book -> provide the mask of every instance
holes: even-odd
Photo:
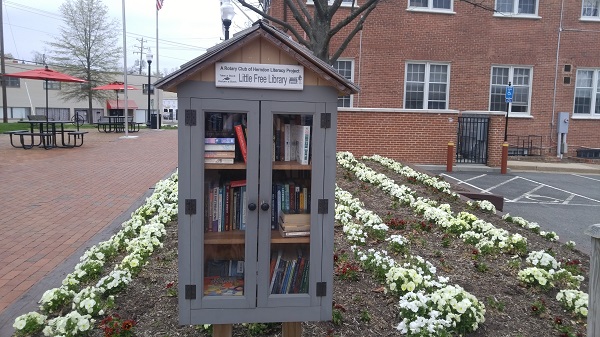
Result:
[[[234,164],[234,158],[204,158],[205,164]]]
[[[291,143],[290,145],[291,137],[291,124],[287,121],[284,125],[283,136],[284,134],[284,161],[290,161],[291,159]]]
[[[310,151],[310,126],[300,125],[292,125],[294,141],[298,145],[295,146],[296,150],[296,154],[295,158],[297,162],[303,165],[308,165],[309,161]]]
[[[244,163],[247,163],[247,145],[244,133],[243,127],[240,123],[234,127],[239,144],[240,148],[244,161]]]
[[[217,232],[219,231],[218,226],[218,203],[219,187],[217,186],[213,186],[211,195],[211,199],[212,205],[211,203],[212,224],[212,230],[213,232]]]
[[[245,179],[243,180],[235,180],[230,182],[231,187],[237,187],[244,186],[246,185],[246,181]]]
[[[299,237],[310,236],[310,230],[302,231],[288,231],[284,230],[280,223],[279,227],[278,225],[280,235],[284,238],[291,237]]]
[[[235,138],[207,138],[209,137],[205,138],[205,144],[235,144]]]
[[[309,231],[310,231],[310,224],[286,224],[282,222],[279,223],[279,224],[285,232],[290,232]]]
[[[281,118],[277,115],[275,115],[274,118],[274,161],[280,161],[281,159]]]
[[[204,157],[207,158],[235,158],[235,152],[231,151],[205,151],[204,153]]]
[[[241,277],[236,277],[208,276],[204,278],[204,296],[242,296],[244,293],[244,279]]]
[[[227,182],[224,188],[224,229],[225,231],[229,231],[231,230],[230,221],[230,208],[231,206],[230,201],[231,197],[230,188],[230,184],[228,183]]]
[[[294,182],[290,182],[289,185],[289,203],[288,212],[291,213],[296,213],[296,207],[295,199],[296,201],[295,190],[295,186]]]
[[[216,276],[224,277],[229,276],[229,268],[230,260],[207,260],[205,267],[205,276],[211,277]]]
[[[243,277],[244,275],[244,261],[239,260],[230,260],[229,263],[229,267],[228,276]]]
[[[241,216],[240,227],[241,231],[246,229],[247,207],[244,206],[247,205],[247,199],[246,186],[241,186],[241,194],[242,198],[241,209]]]
[[[282,250],[279,250],[275,259],[275,262],[271,278],[270,289],[270,293],[272,294],[276,294],[276,285],[277,281],[281,276],[282,271],[281,268],[281,262],[282,254],[283,254]]]
[[[220,232],[224,231],[224,225],[223,227],[224,217],[223,218],[224,211],[224,203],[223,199],[224,195],[224,189],[223,185],[218,187],[217,208],[218,232],[219,231]]]
[[[293,213],[283,212],[280,217],[280,221],[281,223],[290,224],[310,224],[310,213]]]
[[[235,144],[206,144],[204,148],[206,152],[207,151],[235,151]]]

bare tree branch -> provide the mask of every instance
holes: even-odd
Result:
[[[339,32],[343,28],[349,24],[360,15],[363,14],[366,10],[370,8],[369,13],[370,13],[381,0],[367,0],[364,4],[360,6],[348,16],[336,24],[336,26],[332,28],[329,33],[331,37]]]
[[[357,23],[355,27],[344,40],[336,52],[330,57],[330,61],[332,64],[340,57],[342,53],[347,47],[356,34],[363,29],[364,23],[371,12],[376,8],[376,4],[372,4],[371,7],[366,10]]]

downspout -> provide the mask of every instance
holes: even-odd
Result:
[[[553,97],[552,112],[551,126],[550,133],[550,141],[553,142],[553,135],[556,127],[555,123],[556,105],[557,86],[558,76],[559,60],[560,50],[561,34],[563,30],[563,20],[564,4],[564,0],[561,0],[561,8],[559,26],[557,43],[557,47],[555,65],[555,76]],[[557,139],[557,157],[560,157],[560,144]]]
[[[362,53],[362,45],[363,29],[361,29],[359,37],[359,50],[358,69],[358,77],[357,84],[360,88],[361,75],[361,71]],[[360,107],[360,99],[361,95],[359,93],[358,95],[358,99],[356,104],[355,107]]]

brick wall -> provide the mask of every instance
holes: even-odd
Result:
[[[591,43],[600,37],[600,22],[587,22],[580,20],[582,2],[565,2],[559,46],[559,31],[561,16],[561,1],[540,1],[537,19],[496,16],[492,13],[462,1],[454,1],[454,14],[442,14],[407,10],[407,1],[382,1],[367,20],[362,31],[350,44],[342,56],[355,60],[354,82],[360,86],[361,92],[354,96],[354,108],[391,109],[402,110],[404,95],[405,64],[409,61],[443,62],[450,65],[449,110],[462,111],[489,111],[491,67],[495,65],[533,67],[529,116],[519,117],[511,115],[508,125],[508,134],[522,136],[534,135],[542,137],[542,155],[556,157],[557,137],[556,124],[558,112],[565,111],[572,113],[573,108],[576,74],[578,68],[600,68],[600,44]],[[457,134],[449,131],[452,123],[442,123],[428,132],[424,131],[419,123],[435,119],[419,112],[405,110],[387,117],[415,136],[414,140],[390,139],[392,146],[410,146],[429,149],[425,151],[402,150],[402,155],[414,162],[429,163],[446,150],[438,147],[448,142],[441,135]],[[578,147],[600,147],[600,119],[571,119],[568,136],[569,156],[574,156]],[[378,121],[380,116],[370,117],[360,114],[351,118],[342,113],[341,120],[361,118],[366,125],[387,127]],[[361,152],[370,152],[372,144],[350,145],[342,142],[351,139],[345,133],[342,141],[338,141],[339,148],[354,147]],[[284,14],[281,2],[274,1],[272,14],[280,17],[287,16],[288,22],[294,21],[290,12]],[[494,117],[491,133],[499,133],[503,141],[504,121]],[[493,8],[495,4],[494,0],[483,0],[476,3]],[[341,37],[334,38],[331,45],[333,51],[341,44]],[[361,134],[360,141],[373,141],[367,136]],[[386,152],[400,155],[399,149],[390,149]],[[564,65],[571,65],[571,71],[564,71]],[[564,77],[570,77],[570,84],[564,84]],[[397,133],[391,132],[392,137],[398,138]],[[438,133],[441,126],[445,133]],[[492,155],[489,160],[496,161]]]

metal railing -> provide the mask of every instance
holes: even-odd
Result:
[[[488,143],[489,117],[475,116],[462,116],[458,118],[458,131],[456,151],[456,163],[486,164],[488,157]]]

